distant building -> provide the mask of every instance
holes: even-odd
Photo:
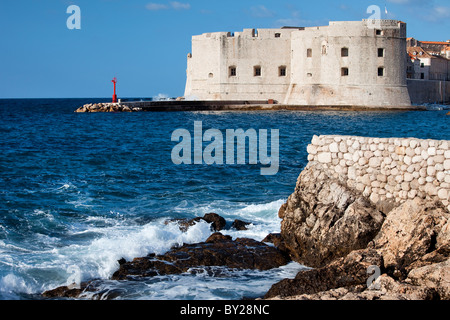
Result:
[[[347,22],[330,22],[328,26],[300,28],[262,29],[246,29],[242,32],[223,32],[207,33],[192,37],[192,52],[188,56],[187,79],[185,93],[185,99],[210,100],[275,100],[282,104],[316,106],[410,107],[411,103],[408,92],[405,71],[407,67],[406,32],[406,23],[393,20],[364,20]]]
[[[446,50],[450,45],[450,40],[444,41],[446,42],[424,41],[419,41],[413,38],[407,38],[407,47],[420,47],[424,50],[433,55],[441,55],[445,57],[446,57]]]
[[[431,53],[422,47],[417,46],[413,47],[407,47],[409,57],[410,57],[412,62],[417,64],[418,59],[420,63],[420,68],[417,69],[417,65],[414,69],[414,75],[410,78],[410,72],[407,72],[409,78],[414,79],[431,80],[450,81],[450,60],[440,54],[443,49],[444,50],[448,47],[443,47],[442,50],[435,47],[433,50],[438,50]]]
[[[441,55],[445,56],[448,59],[450,59],[450,45],[448,46],[444,49],[443,50]]]
[[[408,52],[407,65],[407,79],[420,79],[421,77],[421,73],[420,71],[421,67],[421,63],[419,59],[411,53]],[[423,76],[425,80],[425,73]]]

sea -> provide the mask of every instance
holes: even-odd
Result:
[[[42,292],[79,281],[97,280],[103,294],[96,297],[123,300],[230,300],[251,299],[263,296],[273,284],[285,278],[292,278],[306,267],[294,262],[270,271],[234,270],[221,267],[219,272],[198,268],[180,275],[158,276],[138,281],[113,281],[109,279],[119,266],[118,259],[131,260],[151,253],[162,254],[175,245],[202,242],[213,233],[208,224],[200,222],[183,233],[172,219],[200,217],[213,211],[225,218],[229,225],[235,218],[251,223],[248,230],[240,231],[229,228],[221,232],[234,237],[247,237],[261,241],[267,234],[280,232],[279,209],[293,191],[298,177],[307,162],[306,148],[314,135],[353,135],[371,137],[412,137],[424,139],[450,140],[450,116],[446,116],[448,106],[429,105],[427,111],[365,112],[325,111],[182,112],[104,113],[77,114],[73,111],[86,103],[105,102],[109,99],[2,99],[0,106],[0,300],[42,300]],[[201,122],[203,130],[216,129],[225,134],[227,129],[279,130],[279,171],[273,175],[261,175],[262,163],[208,164],[175,164],[171,156],[177,142],[172,140],[173,131],[183,128],[193,134],[195,122]],[[87,293],[80,299],[93,299]]]

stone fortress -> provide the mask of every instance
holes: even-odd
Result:
[[[245,29],[240,33],[223,32],[207,33],[192,37],[192,53],[188,54],[186,89],[183,97],[187,100],[224,101],[257,101],[266,100],[285,105],[308,106],[351,106],[411,108],[411,100],[406,77],[407,62],[406,23],[394,20],[366,20],[359,21],[330,22],[328,26],[300,28],[292,27],[284,27],[280,29]]]

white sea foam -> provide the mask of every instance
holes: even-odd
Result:
[[[200,222],[189,228],[187,232],[182,232],[176,222],[165,223],[166,219],[155,220],[145,225],[132,224],[115,211],[106,216],[92,216],[86,219],[87,225],[71,225],[66,234],[72,242],[64,244],[63,240],[50,237],[36,237],[37,241],[41,242],[46,249],[40,251],[30,250],[0,241],[2,263],[9,266],[11,272],[3,274],[0,283],[0,296],[10,292],[37,293],[67,284],[73,274],[70,269],[76,266],[82,281],[93,279],[109,279],[119,266],[118,260],[124,258],[129,261],[137,257],[145,256],[150,253],[163,254],[175,245],[205,241],[212,233],[209,223]],[[240,295],[251,295],[268,289],[278,276],[294,275],[300,266],[295,264],[290,270],[287,266],[268,274],[255,271],[237,271],[226,277],[210,277],[206,271],[202,273],[197,270],[194,275],[190,274],[169,277],[155,278],[138,285],[126,286],[125,292],[136,290],[135,286],[139,286],[140,293],[131,294],[130,298],[166,299],[187,299],[236,298]],[[201,216],[209,212],[216,212],[229,221],[236,219],[252,222],[247,231],[222,230],[223,234],[228,234],[234,237],[249,237],[260,241],[269,233],[280,231],[280,220],[278,216],[278,210],[285,200],[278,200],[265,204],[250,204],[221,201],[214,202],[207,206],[188,209],[189,205],[180,206],[178,210],[192,213]],[[38,210],[32,214],[48,219],[54,218],[49,212]],[[123,285],[113,282],[111,291]]]
[[[0,292],[9,293],[31,293],[29,286],[26,283],[24,279],[13,274],[7,274],[7,275],[1,278],[0,281]]]
[[[269,203],[261,204],[232,203],[221,201],[214,202],[208,206],[199,208],[197,214],[201,216],[209,212],[215,212],[230,221],[237,219],[252,223],[248,226],[248,230],[240,231],[231,229],[220,231],[225,234],[230,235],[234,238],[239,237],[248,237],[260,241],[270,233],[276,233],[280,232],[281,220],[278,216],[278,210],[285,202],[284,198]]]
[[[186,232],[182,232],[175,223],[170,223],[166,225],[162,219],[143,226],[117,226],[110,228],[98,228],[90,229],[89,232],[102,232],[102,236],[87,245],[73,245],[55,250],[60,261],[66,266],[72,264],[80,266],[83,276],[83,280],[91,278],[100,278],[105,279],[109,278],[118,267],[118,260],[124,257],[127,261],[137,257],[145,256],[150,253],[154,253],[159,254],[168,251],[172,246],[204,241],[211,233],[210,227],[207,223],[203,222],[198,223]]]

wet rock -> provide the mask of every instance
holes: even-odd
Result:
[[[123,258],[119,260],[119,268],[112,276],[111,280],[132,280],[136,281],[145,277],[151,277],[160,275],[181,274],[190,270],[207,269],[211,267],[225,267],[229,269],[246,269],[267,270],[285,265],[290,262],[289,258],[273,246],[248,238],[238,238],[234,240],[230,236],[215,232],[205,242],[193,244],[186,244],[177,248],[173,248],[163,255],[150,254],[145,257],[141,257],[128,262]],[[47,298],[55,298],[59,297],[76,298],[87,296],[92,299],[112,299],[121,293],[103,292],[98,291],[101,287],[101,280],[95,280],[81,284],[80,288],[74,289],[65,286],[44,292],[43,296]],[[209,269],[212,276],[217,275],[216,271]]]
[[[272,233],[268,235],[261,241],[265,243],[270,243],[284,254],[288,256],[289,256],[289,252],[288,248],[287,248],[283,238],[280,233]]]
[[[191,219],[171,219],[166,221],[166,224],[170,222],[176,222],[178,225],[181,231],[186,232],[189,228],[190,227],[201,221],[204,221],[211,224],[211,228],[215,231],[220,231],[224,229],[226,225],[226,220],[222,217],[219,215],[215,213],[209,213],[207,214],[206,214],[202,217],[198,217]]]
[[[294,279],[285,279],[276,284],[274,284],[265,296],[265,298],[295,296],[305,294],[313,294],[338,288],[362,285],[366,285],[368,277],[367,274],[368,267],[374,265],[381,265],[382,259],[380,255],[374,250],[360,250],[352,252],[344,258],[337,259],[328,265],[318,269],[313,269],[299,272]]]
[[[205,220],[207,222],[212,224],[212,228],[216,231],[221,231],[226,225],[226,220],[222,217],[219,215],[215,213],[209,213],[204,215],[203,220]]]
[[[81,283],[78,288],[72,288],[65,286],[59,287],[55,289],[47,291],[43,293],[43,297],[50,299],[61,298],[70,298],[81,299],[83,298],[93,300],[111,300],[117,298],[123,293],[119,290],[102,289],[103,280],[92,280],[90,281]]]
[[[61,297],[72,298],[76,298],[80,296],[85,289],[86,287],[86,283],[84,283],[79,287],[81,288],[71,288],[67,286],[64,286],[56,288],[52,290],[45,291],[43,294],[43,297],[48,298],[56,298]]]
[[[227,241],[231,241],[232,239],[232,237],[228,235],[223,235],[222,233],[218,232],[214,233],[206,240],[206,243],[213,243]]]
[[[247,226],[251,224],[251,223],[243,221],[241,220],[238,219],[234,220],[232,224],[232,228],[233,228],[237,230],[248,230]]]
[[[115,272],[112,278],[116,280],[129,279],[135,279],[135,277],[147,277],[156,275],[173,274],[178,274],[183,273],[194,267],[205,266],[223,266],[232,269],[248,269],[267,270],[287,264],[290,260],[276,248],[254,240],[245,238],[239,238],[232,240],[230,236],[225,236],[219,233],[215,233],[206,241],[202,243],[192,244],[173,249],[163,255],[154,255],[141,258],[137,258],[130,262],[121,264],[119,270]]]

